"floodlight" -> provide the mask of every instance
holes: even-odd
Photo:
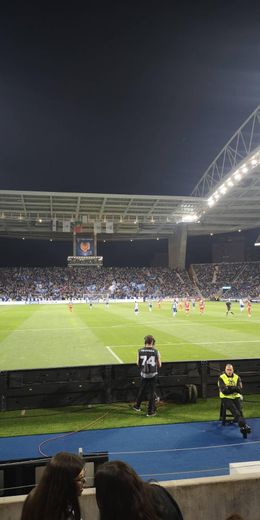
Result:
[[[182,222],[187,222],[185,223],[193,222],[198,220],[198,215],[194,214],[190,214],[186,215],[183,215],[182,218]]]
[[[220,194],[225,194],[227,190],[226,186],[223,184],[219,189],[219,191],[222,193]]]
[[[260,234],[259,234],[254,245],[256,246],[260,246]]]
[[[241,179],[241,174],[238,172],[240,171],[236,171],[233,175],[235,180],[238,181],[242,180]]]

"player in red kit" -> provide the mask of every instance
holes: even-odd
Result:
[[[205,304],[203,300],[200,300],[199,305],[200,314],[203,314],[205,310]]]
[[[189,300],[185,300],[185,311],[186,315],[188,315],[190,311],[190,304]]]

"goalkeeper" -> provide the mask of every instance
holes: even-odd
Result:
[[[241,402],[242,402],[242,382],[240,377],[236,373],[235,375],[233,367],[231,364],[227,364],[224,372],[220,376],[218,380],[219,395],[223,402],[224,407],[231,412],[234,418],[234,423],[238,423],[241,433],[250,433],[251,431],[250,427],[246,423],[243,417]]]

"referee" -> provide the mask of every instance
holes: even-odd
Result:
[[[137,397],[136,402],[132,409],[140,413],[141,409],[140,407],[146,393],[147,394],[148,400],[148,405],[147,416],[156,416],[156,409],[155,405],[156,395],[155,390],[158,372],[158,368],[162,367],[161,366],[160,352],[154,347],[155,343],[155,338],[151,335],[147,335],[144,339],[144,347],[139,350],[137,356],[137,364],[141,371],[141,383],[139,391]]]

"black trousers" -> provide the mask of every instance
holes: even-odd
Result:
[[[234,418],[234,422],[238,423],[240,427],[245,425],[246,424],[244,419],[243,416],[241,404],[241,399],[239,398],[231,399],[227,398],[223,398],[222,401],[225,408],[231,412]]]
[[[136,407],[139,408],[141,404],[145,397],[146,396],[148,400],[148,414],[156,412],[155,411],[155,398],[156,396],[155,391],[157,379],[157,376],[155,376],[151,378],[145,378],[141,377],[141,385],[139,390],[138,393],[136,401]]]

